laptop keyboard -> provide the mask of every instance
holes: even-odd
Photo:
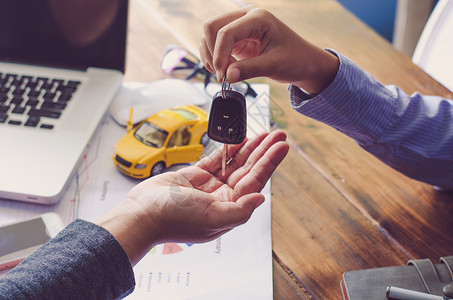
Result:
[[[4,125],[34,127],[48,130],[54,128],[54,121],[59,118],[81,82],[77,81],[59,79],[55,78],[39,77],[0,72],[0,126]]]

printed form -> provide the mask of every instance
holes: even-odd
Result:
[[[168,243],[155,246],[134,268],[136,288],[126,299],[240,299],[273,299],[270,180],[262,191],[266,198],[265,202],[255,211],[249,221],[213,241],[202,244]],[[36,216],[43,213],[53,211],[58,213],[66,225],[78,218],[92,221],[118,204],[138,181],[123,175],[116,169],[112,161],[113,147],[120,138],[126,134],[126,129],[116,123],[107,115],[87,149],[82,162],[74,179],[60,202],[54,205],[49,206],[11,201],[0,201],[0,225]],[[251,85],[259,95],[255,98],[247,97],[247,111],[248,137],[252,138],[261,132],[269,130],[269,119],[272,112],[269,99],[269,86],[262,84]],[[222,145],[211,142],[205,151],[209,153]],[[185,166],[181,165],[169,168],[173,170]],[[203,85],[195,84],[199,89],[203,90]],[[209,105],[204,108],[209,113]]]

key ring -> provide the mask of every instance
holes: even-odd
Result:
[[[231,89],[229,83],[227,83],[226,76],[227,75],[225,75],[222,82],[221,95],[223,99],[226,99],[227,98],[226,93],[226,91]]]

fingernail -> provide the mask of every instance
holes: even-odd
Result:
[[[218,82],[222,82],[223,80],[223,76],[221,72],[219,71],[217,71],[216,74],[217,80]]]

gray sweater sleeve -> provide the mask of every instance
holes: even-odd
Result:
[[[92,223],[82,220],[76,220],[70,224],[55,237],[0,279],[0,299],[116,299],[125,297],[133,291],[135,283],[132,267],[126,254],[117,240],[105,229]]]

